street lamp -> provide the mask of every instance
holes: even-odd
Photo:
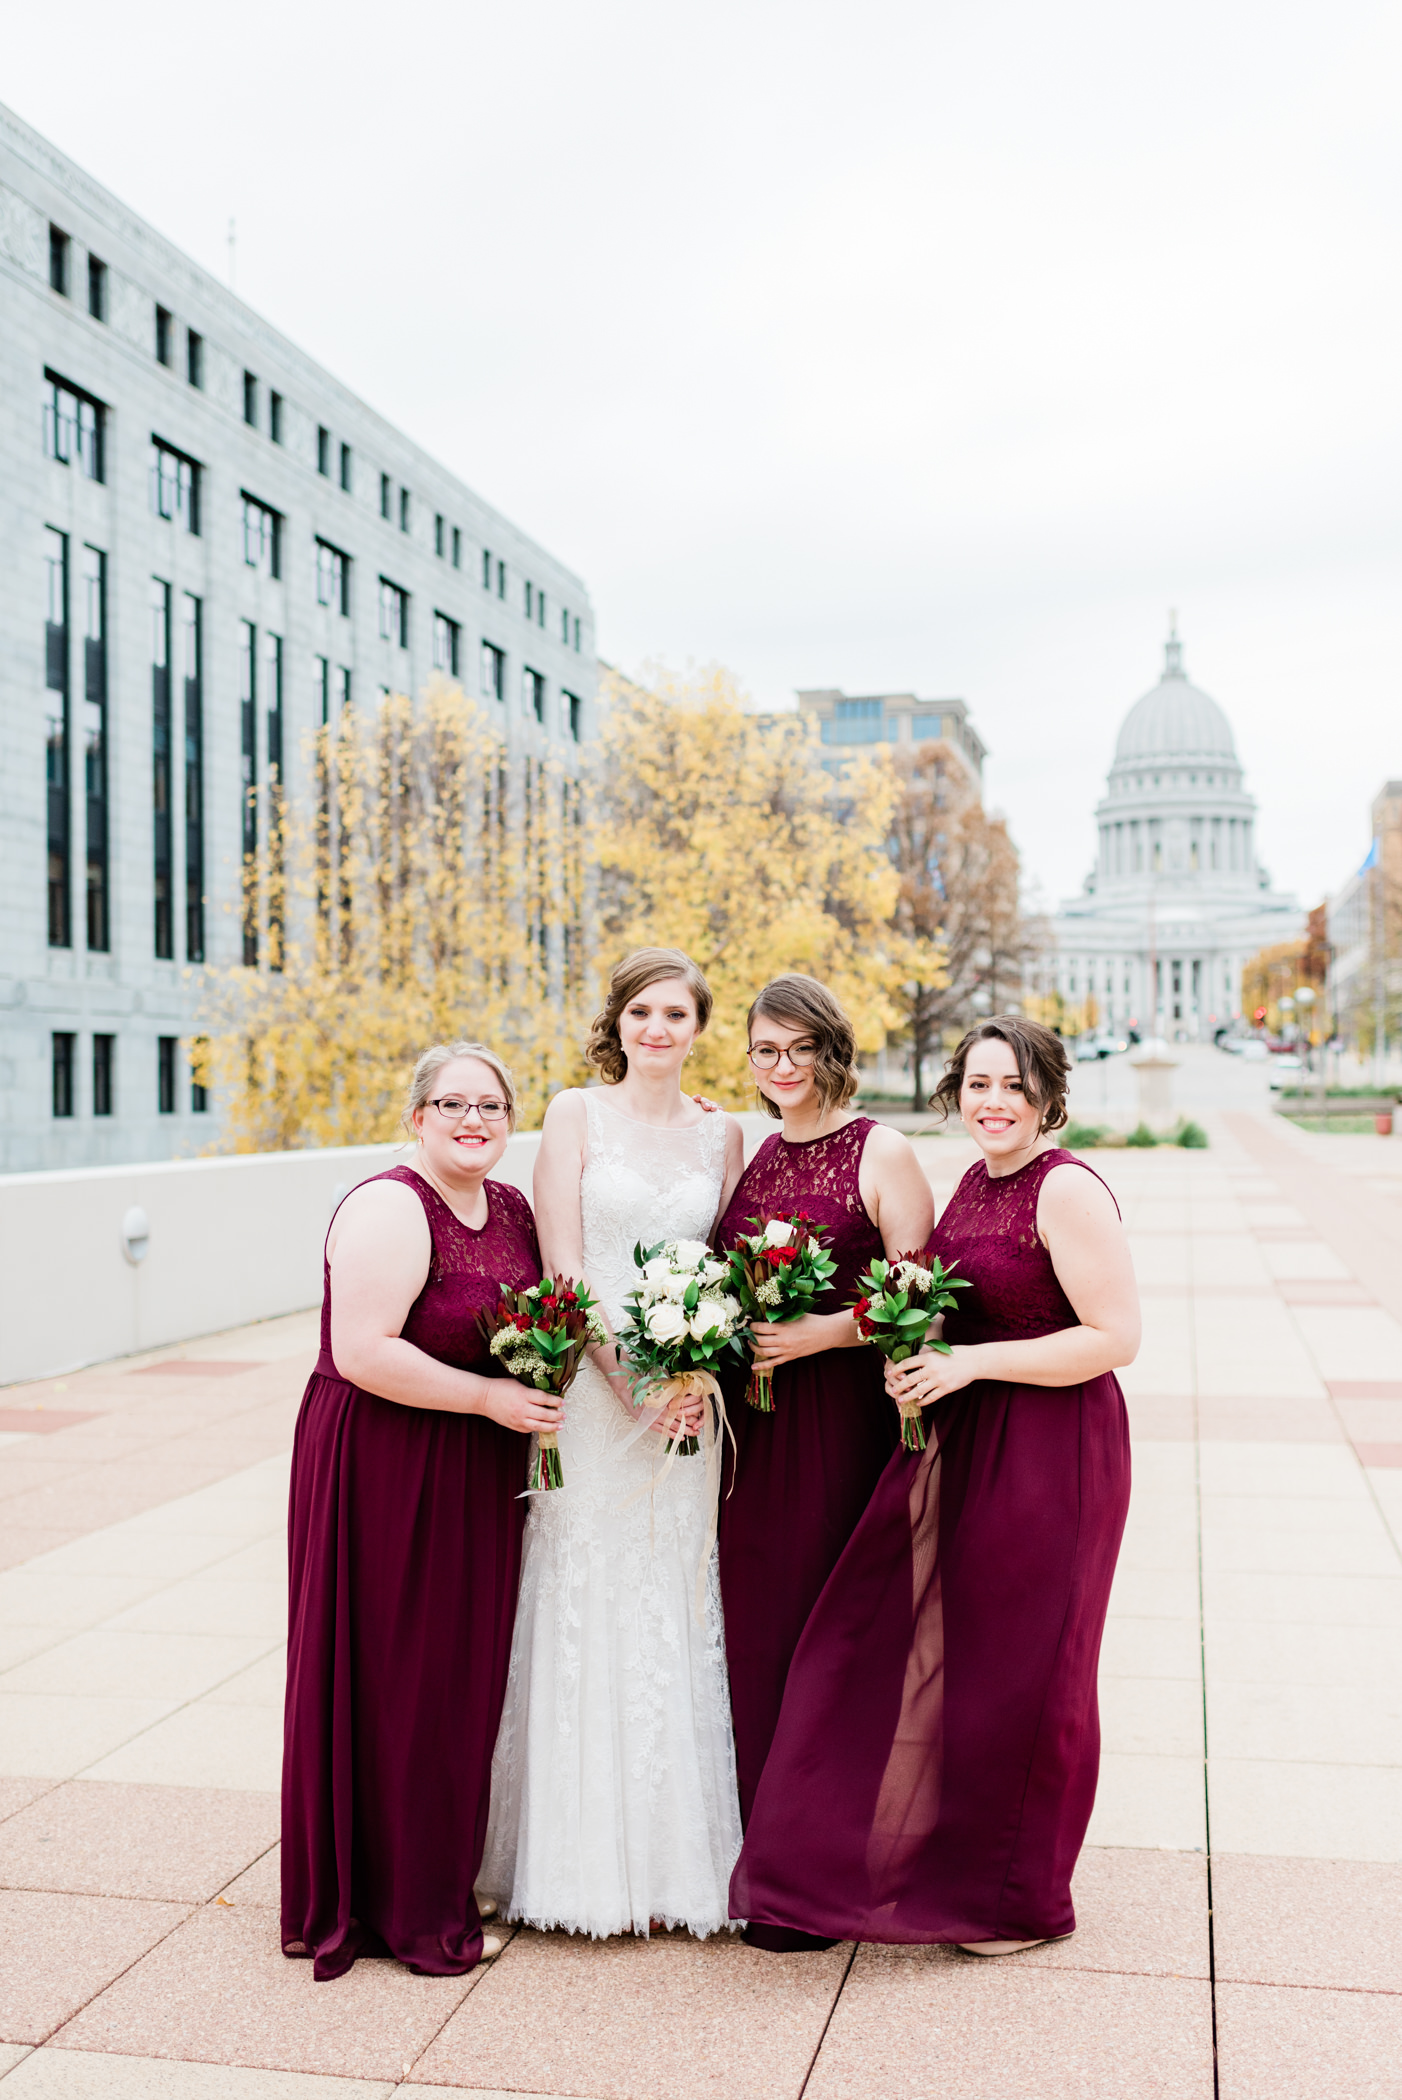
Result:
[[[1302,1023],[1305,1067],[1308,1072],[1312,1069],[1312,1032],[1311,1028],[1312,1010],[1317,995],[1313,987],[1307,984],[1297,987],[1294,997],[1295,1006],[1302,1014]]]
[[[1278,996],[1277,1005],[1283,1020],[1282,1034],[1294,1028],[1295,1000],[1289,993]],[[1293,1040],[1293,1035],[1287,1034],[1286,1040]]]

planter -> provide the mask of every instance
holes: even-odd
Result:
[[[1393,1130],[1393,1112],[1390,1110],[1377,1112],[1374,1117],[1374,1127],[1377,1134],[1384,1137],[1391,1137]]]

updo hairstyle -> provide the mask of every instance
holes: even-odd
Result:
[[[852,1023],[832,993],[820,981],[793,971],[771,979],[756,997],[747,1014],[747,1039],[752,1045],[756,1020],[765,1017],[811,1036],[818,1048],[812,1067],[816,1089],[824,1112],[844,1109],[860,1087],[855,1034]],[[780,1107],[758,1088],[762,1108],[775,1119],[782,1117]]]
[[[1017,1014],[991,1018],[969,1031],[955,1049],[928,1105],[942,1110],[945,1118],[958,1113],[968,1056],[976,1042],[992,1039],[1004,1041],[1014,1052],[1025,1098],[1041,1111],[1040,1131],[1045,1134],[1068,1122],[1065,1100],[1071,1069],[1062,1041],[1051,1029]]]
[[[616,965],[611,975],[603,1009],[594,1019],[585,1051],[586,1060],[597,1068],[606,1084],[618,1084],[624,1079],[628,1066],[618,1027],[620,1014],[646,987],[675,977],[687,985],[695,1006],[699,1033],[705,1030],[713,1009],[713,994],[699,966],[681,950],[670,947],[644,947],[631,951]]]
[[[458,1041],[453,1043],[434,1045],[421,1054],[415,1065],[401,1121],[411,1140],[416,1142],[419,1134],[412,1121],[415,1112],[425,1107],[433,1094],[438,1073],[450,1062],[462,1058],[476,1059],[489,1067],[497,1077],[508,1109],[508,1129],[514,1131],[517,1109],[515,1085],[511,1073],[496,1053],[482,1043],[473,1041]]]

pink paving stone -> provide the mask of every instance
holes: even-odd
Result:
[[[1237,1396],[1204,1396],[1198,1400],[1199,1435],[1204,1440],[1328,1443],[1347,1441],[1335,1409],[1328,1400],[1260,1398]]]
[[[1019,2100],[1213,2100],[1211,1994],[1206,1980],[1047,1970],[1029,1967],[1024,1958],[916,1962],[885,1959],[864,1947],[859,1952],[803,2095],[808,2100]]]
[[[1148,1396],[1128,1395],[1126,1399],[1132,1440],[1136,1442],[1155,1441],[1192,1441],[1196,1433],[1196,1402],[1188,1396]]]
[[[33,1406],[28,1408],[0,1407],[0,1433],[51,1435],[95,1418],[91,1410],[82,1412]]]
[[[168,1359],[136,1368],[126,1374],[131,1377],[146,1377],[168,1375],[190,1378],[224,1378],[239,1376],[264,1366],[257,1360],[222,1360],[193,1358],[189,1359]]]
[[[197,1903],[212,1896],[263,1852],[278,1834],[278,1799],[259,1793],[78,1780],[60,1786],[0,1826],[0,1886]]]
[[[1402,1991],[1402,1864],[1216,1855],[1212,1864],[1215,1956],[1219,1980],[1389,1992]]]
[[[52,1778],[0,1777],[0,1823],[17,1814],[31,1803],[54,1789],[56,1783]]]
[[[280,1843],[271,1846],[241,1874],[219,1893],[229,1905],[262,1908],[280,1912],[281,1900],[280,1873]]]
[[[161,1939],[186,1915],[188,1906],[55,1893],[0,1890],[0,2041],[40,2043]]]
[[[1335,1400],[1402,1400],[1402,1381],[1329,1381],[1328,1389]]]
[[[609,2096],[609,2100],[786,2100],[798,2096],[850,1957],[850,1946],[801,1955],[769,1955],[750,1948],[728,1933],[701,1942],[682,1933],[592,1941],[574,1936],[521,1931],[414,2068],[413,2079],[424,2084]]]
[[[28,1560],[68,1543],[82,1533],[76,1528],[49,1526],[13,1527],[8,1521],[0,1529],[0,1571],[21,1565]]]
[[[54,2046],[345,2077],[400,2080],[483,1972],[448,1978],[415,1976],[395,1961],[361,1961],[341,1980],[316,1984],[310,1961],[285,1959],[279,1943],[276,1916],[265,1909],[214,1905],[200,1910],[67,2025]]]
[[[1402,1441],[1402,1399],[1342,1399],[1337,1402],[1338,1411],[1348,1433],[1354,1441],[1391,1442]]]
[[[1219,1983],[1216,1999],[1221,2100],[1396,2100],[1402,2085],[1402,1994]]]
[[[1286,1304],[1303,1307],[1368,1306],[1376,1303],[1370,1292],[1350,1279],[1280,1279],[1275,1287]]]
[[[1355,1447],[1360,1463],[1366,1467],[1382,1469],[1402,1469],[1402,1443],[1386,1444],[1357,1443]]]

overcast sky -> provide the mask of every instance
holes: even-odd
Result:
[[[1093,850],[1092,812],[1124,711],[1158,676],[1168,606],[1178,607],[1189,674],[1227,708],[1261,813],[1262,848],[1278,880],[1312,902],[1362,858],[1371,794],[1402,771],[1402,443],[1397,95],[1402,9],[1368,0],[974,1],[659,4],[659,0],[422,0],[415,6],[68,0],[61,21],[10,0],[0,90],[12,107],[208,268],[227,276],[226,223],[236,217],[238,292],[585,577],[610,660],[725,661],[766,704],[807,685],[964,696],[992,753],[988,782],[1048,900],[1078,888]]]

